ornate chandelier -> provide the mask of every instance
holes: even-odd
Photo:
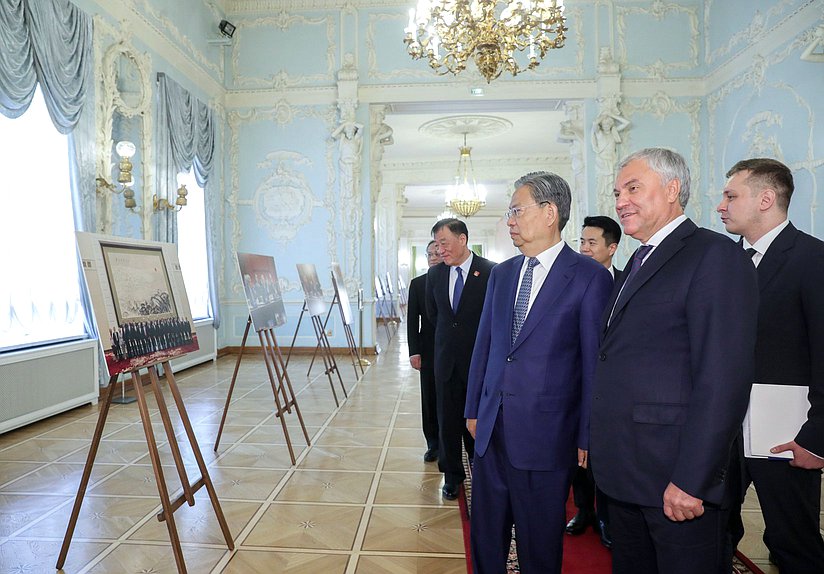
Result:
[[[466,133],[464,133],[464,145],[459,147],[460,157],[454,185],[447,190],[445,201],[447,207],[453,212],[467,218],[476,214],[486,203],[486,190],[483,185],[478,185],[475,180],[471,157],[471,147],[466,146]]]
[[[522,69],[515,58],[515,52],[529,49],[527,69],[536,68],[549,50],[563,47],[565,39],[564,0],[419,0],[416,8],[409,9],[409,23],[405,30],[405,40],[408,53],[415,59],[428,57],[430,65],[440,76],[449,72],[456,74],[465,69],[467,61],[472,55],[479,70],[489,83],[505,69],[515,77]]]

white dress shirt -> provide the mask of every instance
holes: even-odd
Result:
[[[454,290],[458,275],[457,272],[457,267],[461,267],[465,287],[469,277],[469,272],[474,256],[473,251],[470,251],[470,255],[463,263],[458,266],[450,266],[449,277],[449,295],[450,305],[454,306],[453,302]]]
[[[755,242],[755,244],[751,244],[743,237],[743,247],[745,250],[751,248],[756,250],[752,257],[753,263],[757,268],[766,253],[767,250],[776,238],[789,224],[789,220],[785,219],[783,222],[771,230]]]
[[[533,269],[533,274],[530,294],[525,319],[528,315],[533,303],[543,284],[552,266],[565,245],[565,241],[560,241],[551,247],[535,256],[539,262]],[[520,290],[520,286],[530,258],[525,257],[520,271],[518,285],[515,294],[515,298],[513,306],[517,303],[518,294]]]

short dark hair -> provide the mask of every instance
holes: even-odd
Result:
[[[766,187],[775,189],[778,205],[785,213],[788,209],[794,188],[792,172],[786,165],[777,160],[769,158],[753,158],[737,162],[726,174],[727,179],[740,172],[745,171],[750,172],[746,181],[749,186],[760,190]]]
[[[607,245],[618,244],[622,234],[619,224],[611,218],[607,216],[586,216],[582,227],[594,227],[602,229],[603,235]]]
[[[431,233],[433,236],[444,227],[447,227],[451,232],[457,236],[464,234],[468,240],[469,236],[467,227],[464,222],[456,218],[446,218],[438,221],[432,228]]]
[[[424,249],[428,250],[428,248],[432,245],[436,243],[437,242],[433,239],[434,240],[430,240],[426,246],[426,248]]]
[[[514,185],[515,190],[526,185],[530,190],[533,200],[537,203],[550,203],[555,205],[558,211],[559,231],[563,230],[569,218],[571,205],[571,191],[567,182],[560,176],[551,172],[541,171],[526,174],[517,180]]]

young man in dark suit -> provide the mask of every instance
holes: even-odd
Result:
[[[758,158],[740,161],[729,170],[722,200],[717,209],[728,232],[742,236],[742,244],[757,269],[760,299],[753,383],[806,386],[811,407],[806,420],[793,440],[770,449],[774,453],[791,452],[792,460],[775,460],[741,457],[733,470],[743,470],[741,502],[749,484],[754,483],[765,522],[764,541],[782,574],[804,574],[824,571],[824,543],[820,531],[821,470],[824,466],[824,310],[824,242],[798,230],[788,221],[788,208],[794,188],[792,173],[788,167],[775,159]],[[736,545],[744,534],[739,509],[733,517],[733,541]]]
[[[525,175],[516,183],[506,220],[513,243],[523,253],[500,264],[492,270],[470,369],[466,406],[467,426],[477,440],[472,489],[471,548],[474,574],[496,574],[505,571],[513,524],[516,530],[519,563],[522,573],[559,574],[561,570],[566,501],[574,468],[587,465],[591,384],[597,356],[600,317],[612,288],[612,279],[601,265],[569,248],[560,237],[570,213],[571,195],[567,182],[554,173],[540,172]]]
[[[444,474],[443,498],[450,500],[456,499],[465,475],[462,460],[461,442],[471,459],[474,455],[474,441],[465,425],[464,411],[469,367],[486,291],[487,280],[494,263],[472,253],[468,247],[468,231],[465,223],[457,219],[449,218],[437,222],[431,231],[444,262],[429,269],[426,284],[427,293],[426,306],[430,319],[435,325],[435,374],[439,431],[439,468]]]
[[[599,535],[602,543],[606,548],[611,548],[612,544],[608,523],[608,499],[596,486],[590,464],[585,467],[579,467],[574,474],[572,481],[573,497],[577,512],[566,526],[566,532],[571,535],[582,535],[591,524]],[[605,267],[610,273],[615,282],[620,278],[622,271],[614,267],[612,261],[622,235],[620,227],[616,221],[607,216],[586,216],[581,231],[579,251],[582,255],[590,257]]]
[[[724,559],[730,495],[726,476],[731,448],[746,411],[752,377],[758,297],[755,270],[741,248],[728,238],[697,226],[682,213],[690,194],[690,171],[680,154],[661,148],[649,148],[628,156],[620,165],[614,188],[616,212],[626,234],[642,242],[620,281],[615,286],[602,319],[602,340],[597,360],[591,418],[591,450],[595,482],[610,498],[613,574],[713,574],[733,569]]]
[[[434,324],[430,321],[425,309],[427,275],[423,274],[410,281],[407,314],[407,339],[410,365],[420,372],[422,428],[427,445],[427,449],[424,455],[424,462],[434,462],[438,457],[439,447],[436,394],[434,371],[434,341],[435,329]],[[432,267],[443,262],[434,240],[426,246],[427,266]]]

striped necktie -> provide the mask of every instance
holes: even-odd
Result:
[[[525,320],[527,314],[532,285],[533,273],[534,268],[540,261],[535,257],[529,257],[528,264],[523,276],[514,308],[511,340],[513,345],[516,340]]]

